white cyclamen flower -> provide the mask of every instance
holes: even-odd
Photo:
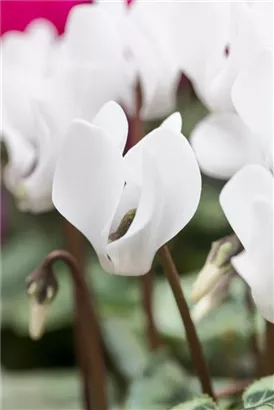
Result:
[[[232,69],[229,64],[226,68],[227,77],[230,69],[233,77],[229,88],[230,92],[229,97],[233,104],[232,112],[214,113],[209,115],[196,126],[191,136],[191,142],[195,152],[202,171],[211,176],[225,179],[229,178],[238,170],[245,165],[253,163],[262,165],[268,169],[272,169],[273,163],[272,155],[273,135],[273,48],[265,42],[258,40],[266,37],[257,35],[257,43],[249,49],[250,38],[244,37],[246,41],[245,53],[241,56],[239,70]],[[238,49],[235,43],[236,51],[232,54],[232,68],[236,63],[235,53]],[[240,45],[244,47],[243,39],[239,38]],[[256,24],[252,32],[254,36]]]
[[[123,157],[122,153],[125,145],[127,133],[127,123],[123,115],[110,111],[104,128],[92,125],[84,121],[76,120],[71,126],[57,162],[53,185],[53,203],[60,213],[82,232],[94,247],[103,268],[108,272],[124,275],[142,275],[150,270],[156,251],[179,232],[191,219],[198,206],[201,188],[201,179],[198,165],[193,152],[186,138],[180,133],[181,123],[179,114],[174,114],[159,127],[146,136]]]
[[[255,302],[263,317],[267,320],[274,323],[274,278],[273,255],[273,176],[269,171],[258,165],[250,165],[245,167],[233,176],[231,180],[226,184],[221,193],[220,198],[221,205],[230,224],[236,234],[242,243],[245,250],[237,256],[233,257],[231,261],[235,269],[244,279],[250,287]]]
[[[5,142],[8,150],[9,158],[8,164],[4,171],[4,180],[7,187],[16,197],[19,210],[38,213],[53,209],[51,194],[53,174],[57,155],[62,144],[69,126],[75,118],[82,118],[91,122],[98,111],[107,101],[117,98],[123,88],[122,79],[122,49],[116,28],[107,13],[96,6],[83,6],[73,8],[68,19],[66,29],[55,50],[54,56],[56,63],[49,71],[47,76],[39,76],[40,87],[36,94],[31,94],[26,102],[30,108],[29,115],[24,117],[28,126],[25,128],[16,123],[12,132],[5,132]],[[16,100],[15,94],[9,95],[11,103]],[[9,107],[4,100],[3,108],[10,112]],[[36,49],[30,44],[30,52],[34,53]],[[30,78],[28,87],[33,85]],[[29,143],[28,136],[32,137]],[[23,130],[25,135],[20,135]],[[5,83],[5,75],[2,83]],[[5,131],[9,129],[5,125]]]

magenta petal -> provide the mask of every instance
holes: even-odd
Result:
[[[67,16],[71,8],[76,5],[82,3],[92,3],[92,0],[77,0],[33,0],[25,1],[21,0],[17,1],[9,0],[1,0],[1,29],[0,33],[1,35],[10,30],[16,30],[23,31],[32,20],[38,18],[44,18],[52,22],[56,27],[60,35],[63,33]]]

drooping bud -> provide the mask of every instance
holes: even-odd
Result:
[[[191,312],[192,319],[196,323],[198,323],[212,311],[222,305],[228,297],[229,289],[230,282],[233,277],[233,270],[221,276],[220,277],[214,287],[210,291],[210,292],[201,298],[198,302],[193,308]]]
[[[243,247],[236,235],[232,234],[212,243],[211,249],[209,253],[205,263],[202,269],[199,274],[197,279],[193,286],[191,297],[192,301],[196,303],[212,289],[218,281],[221,276],[233,272],[234,270],[231,264],[231,258],[235,256],[240,253],[243,249]]]
[[[42,335],[44,331],[45,327],[45,322],[48,311],[51,304],[57,293],[58,289],[58,284],[56,279],[53,273],[51,266],[47,265],[46,267],[42,265],[39,269],[34,272],[28,277],[26,281],[27,285],[27,293],[30,298],[30,312],[29,331],[31,338],[35,340],[39,339]]]
[[[116,231],[110,234],[109,237],[109,243],[114,241],[120,238],[126,234],[130,227],[136,214],[136,210],[137,211],[134,207],[134,209],[129,210],[124,216],[121,221]]]

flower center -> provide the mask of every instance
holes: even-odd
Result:
[[[130,227],[133,221],[136,214],[136,208],[129,210],[123,217],[116,231],[110,234],[108,240],[109,244],[110,243],[114,241],[117,240],[126,234]]]

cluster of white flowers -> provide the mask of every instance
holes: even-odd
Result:
[[[105,270],[121,274],[139,275],[148,272],[157,250],[180,231],[194,215],[199,202],[201,187],[199,164],[203,172],[211,176],[230,180],[221,192],[221,204],[233,229],[246,250],[233,259],[234,266],[251,287],[255,300],[266,319],[274,321],[274,279],[272,258],[273,184],[272,167],[273,85],[272,2],[178,2],[136,1],[129,7],[122,1],[102,2],[75,6],[69,14],[64,34],[59,38],[49,22],[38,20],[30,24],[24,33],[10,32],[2,37],[2,137],[8,150],[9,160],[4,172],[4,180],[7,187],[16,197],[20,210],[38,213],[55,207],[89,239],[96,251]],[[185,73],[192,82],[198,96],[211,112],[194,130],[190,140],[195,152],[181,133],[182,121],[178,112],[172,115],[122,157],[128,132],[127,118],[119,102],[130,116],[136,109],[136,85],[140,85],[142,96],[141,119],[163,119],[174,111],[181,73]]]

